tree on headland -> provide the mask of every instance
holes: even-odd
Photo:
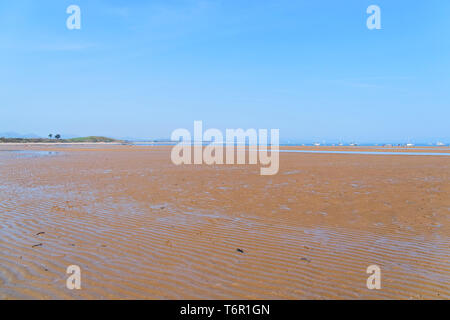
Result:
[[[54,134],[49,133],[51,134],[48,135],[49,139],[52,139],[53,135]]]
[[[60,139],[61,138],[60,134],[56,134],[55,137],[56,139]]]

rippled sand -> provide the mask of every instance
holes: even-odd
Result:
[[[280,172],[274,176],[259,176],[259,166],[174,166],[170,161],[170,147],[101,146],[33,146],[20,149],[60,152],[56,154],[0,152],[0,299],[35,298],[39,299],[82,298],[259,299],[366,299],[407,298],[422,299],[450,299],[450,157],[287,153],[280,153]],[[81,266],[82,290],[66,289],[66,267],[73,264]],[[382,290],[368,290],[366,268],[373,264],[380,265],[382,273]],[[0,150],[16,149],[20,147],[0,146]]]

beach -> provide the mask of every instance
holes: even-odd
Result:
[[[106,144],[61,145],[0,145],[0,299],[450,299],[450,156],[416,155],[313,153],[280,152],[280,170],[275,176],[261,176],[257,165],[174,165],[170,159],[171,146],[138,146]],[[379,152],[395,150],[371,147],[280,147],[285,150],[354,151]],[[78,265],[81,270],[81,290],[66,289],[68,265]],[[381,270],[381,290],[368,290],[366,268],[377,264]],[[428,148],[404,148],[395,152],[440,153],[450,152]]]

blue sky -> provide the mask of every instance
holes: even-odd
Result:
[[[169,137],[174,129],[182,127],[192,130],[193,120],[202,120],[205,128],[279,128],[281,140],[312,141],[333,141],[338,140],[364,142],[450,140],[450,2],[441,0],[421,1],[344,0],[340,1],[271,1],[196,0],[176,1],[137,1],[107,0],[34,1],[15,0],[0,2],[0,131],[33,132],[44,136],[50,133],[146,138]],[[71,3],[81,7],[81,30],[67,30],[66,25],[66,9]],[[381,7],[381,30],[368,30],[366,26],[366,9],[371,3]]]

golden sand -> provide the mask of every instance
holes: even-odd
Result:
[[[387,299],[450,299],[450,156],[419,156],[280,153],[280,172],[273,176],[259,176],[259,166],[239,165],[208,166],[204,165],[174,166],[170,160],[170,147],[118,146],[81,146],[0,146],[0,150],[17,149],[58,151],[58,155],[30,157],[4,151],[0,158],[0,299],[30,298],[35,299],[73,298],[266,299]],[[77,264],[82,270],[82,290],[66,289],[66,267]],[[381,267],[382,289],[368,290],[366,268],[373,263]],[[309,148],[315,150],[328,150],[320,147]]]

